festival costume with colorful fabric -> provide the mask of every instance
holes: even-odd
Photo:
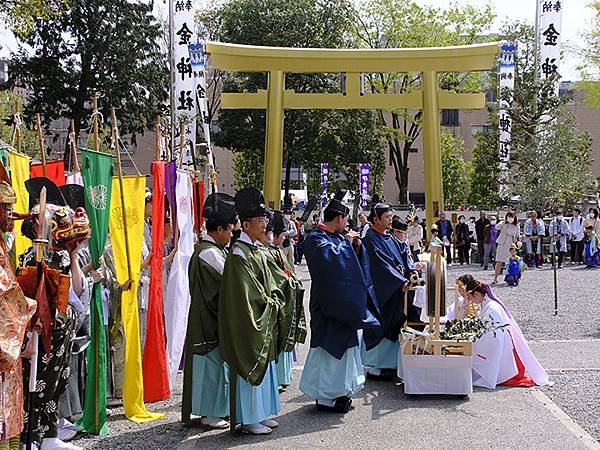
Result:
[[[340,234],[327,229],[324,225],[319,225],[317,229],[310,233],[305,239],[305,254],[312,281],[310,297],[311,333],[311,345],[300,383],[300,390],[318,402],[344,402],[340,411],[347,411],[349,407],[349,397],[360,391],[363,387],[364,377],[360,355],[358,330],[379,326],[379,322],[371,311],[377,313],[376,307],[372,300],[375,296],[369,277],[368,268],[365,264],[366,253],[361,247],[360,256],[356,253],[351,243]],[[347,209],[339,202],[343,208],[333,210],[342,214],[347,214]],[[337,408],[337,404],[329,404],[330,408]]]
[[[18,284],[11,268],[4,239],[0,239],[0,327],[2,331],[0,338],[0,387],[3,400],[0,404],[0,414],[2,418],[1,429],[3,438],[7,439],[7,447],[12,448],[13,444],[19,445],[19,436],[23,428],[23,398],[24,392],[21,359],[21,349],[27,325],[36,308],[36,302],[26,297]],[[7,174],[4,181],[0,181],[0,204],[15,204],[15,193],[7,182]],[[3,165],[1,169],[5,173]]]
[[[549,382],[547,374],[531,351],[519,326],[503,303],[495,296],[488,286],[487,293],[483,302],[480,317],[492,321],[494,327],[509,325],[501,330],[488,331],[483,337],[474,342],[472,359],[473,367],[473,385],[493,389],[500,384],[511,386],[522,386],[545,385]]]
[[[71,354],[82,350],[89,341],[89,329],[86,322],[91,295],[91,279],[84,279],[81,292],[77,295],[70,284],[70,257],[65,248],[87,239],[90,234],[90,223],[84,209],[80,206],[83,200],[69,195],[75,209],[70,208],[60,189],[49,179],[42,177],[26,180],[25,185],[28,191],[31,210],[22,225],[23,234],[33,240],[37,235],[39,206],[34,206],[39,200],[41,189],[46,188],[48,202],[46,206],[45,220],[51,249],[46,252],[41,282],[45,289],[38,291],[36,270],[31,267],[36,265],[35,254],[33,247],[20,256],[19,282],[27,296],[37,293],[38,309],[37,313],[42,326],[38,362],[36,391],[33,395],[33,414],[26,419],[32,421],[32,441],[38,443],[45,439],[53,439],[58,437],[58,419],[81,408],[78,381],[75,372],[71,377],[71,367],[78,357]],[[23,369],[24,383],[29,383],[29,360],[24,360]],[[80,267],[90,260],[88,255],[84,257],[80,254],[77,261]],[[25,411],[29,410],[29,398],[25,399]],[[73,395],[66,395],[67,387]],[[21,437],[25,441],[25,431]]]

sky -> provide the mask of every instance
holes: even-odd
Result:
[[[590,29],[593,11],[588,5],[591,0],[562,0],[563,7],[562,26],[562,44],[563,49],[574,46],[581,46],[583,42],[581,34]],[[503,23],[510,21],[521,20],[535,25],[536,0],[456,0],[451,3],[462,5],[484,6],[490,3],[496,12],[497,16],[494,26],[493,32],[499,31]],[[562,81],[576,81],[580,78],[575,68],[582,63],[572,52],[564,51],[561,65]],[[415,0],[420,4],[425,4],[442,8],[447,7],[449,0]]]
[[[593,13],[592,9],[587,6],[590,0],[562,0],[563,6],[563,40],[562,44],[564,48],[581,45],[582,41],[581,34],[591,27],[590,23]],[[503,23],[508,20],[512,21],[519,19],[534,24],[535,20],[535,8],[536,0],[455,0],[451,3],[462,5],[469,4],[479,6],[483,6],[489,3],[494,7],[497,17],[492,32],[497,32]],[[566,51],[561,62],[562,79],[574,81],[579,79],[576,68],[581,62],[572,52]],[[16,51],[18,47],[15,39],[0,24],[0,57],[7,57],[11,51]],[[447,0],[415,0],[421,4],[426,4],[437,7],[444,8],[451,2]],[[199,4],[211,3],[207,0],[195,0]]]

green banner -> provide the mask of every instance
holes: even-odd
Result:
[[[87,375],[83,417],[77,422],[89,433],[104,435],[108,433],[108,428],[105,424],[106,418],[106,338],[104,322],[102,299],[102,284],[98,283],[93,286],[91,305],[91,343],[88,348],[86,356],[87,364]],[[85,208],[90,220],[92,233],[89,243],[89,249],[93,267],[99,268],[99,259],[103,254],[107,238],[111,199],[113,156],[89,150],[81,150],[82,160],[81,168],[85,193]]]

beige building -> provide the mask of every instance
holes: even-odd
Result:
[[[569,108],[573,113],[580,128],[589,132],[593,138],[593,158],[592,171],[595,177],[600,177],[600,110],[591,110],[586,106],[584,93],[573,89],[573,83],[561,83],[561,95],[570,96]],[[466,155],[467,160],[471,157],[470,150],[477,144],[474,136],[476,132],[486,130],[488,115],[486,110],[461,111],[452,110],[442,113],[442,122],[450,132],[463,138],[468,151]],[[413,144],[409,157],[409,199],[416,204],[422,204],[424,200],[424,184],[422,140],[421,135]],[[150,174],[150,164],[154,156],[154,132],[148,132],[143,135],[138,135],[136,145],[130,145],[126,138],[123,139],[140,172],[144,174]],[[234,194],[234,181],[233,156],[231,152],[220,148],[215,148],[214,152],[218,174],[218,187],[221,192]],[[398,202],[398,189],[394,177],[394,171],[389,158],[389,151],[385,149],[387,169],[384,180],[384,198],[389,202],[394,203]],[[58,156],[65,147],[67,121],[57,121],[55,129],[61,136],[53,145]],[[132,174],[136,172],[130,159],[122,153],[123,168],[126,173]],[[80,139],[79,145],[84,147],[88,138],[84,136]]]

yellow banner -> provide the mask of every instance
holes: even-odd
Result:
[[[142,241],[144,237],[144,216],[146,180],[144,176],[127,176],[122,179],[125,205],[125,215],[122,208],[120,184],[118,177],[113,177],[109,228],[116,271],[116,276],[119,283],[124,284],[131,277],[132,284],[130,289],[122,293],[122,317],[126,343],[125,350],[123,396],[123,402],[126,418],[138,423],[150,421],[162,418],[164,414],[151,413],[146,410],[143,400],[143,383],[140,344],[140,336],[137,294],[139,283],[142,249]],[[123,222],[126,218],[126,228]]]
[[[29,211],[29,195],[25,187],[25,181],[30,178],[30,159],[28,156],[10,151],[8,155],[12,186],[16,194],[16,202],[13,208],[16,212],[25,213]],[[31,245],[31,240],[22,235],[21,230],[20,222],[15,225],[15,234],[14,253],[17,257],[25,252]]]

